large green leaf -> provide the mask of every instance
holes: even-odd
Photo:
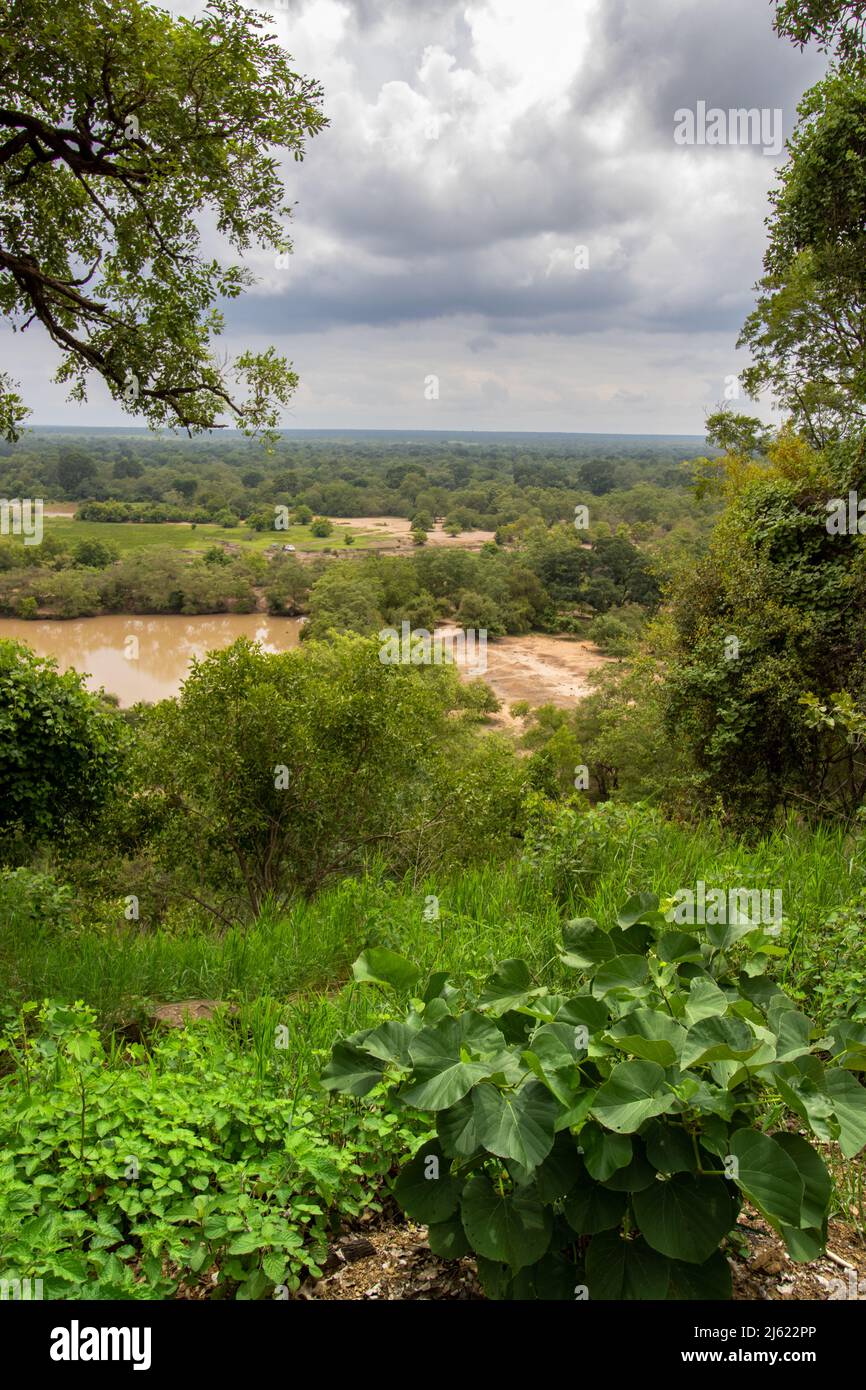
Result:
[[[659,901],[657,895],[650,892],[641,892],[632,896],[619,911],[616,916],[617,924],[622,928],[626,929],[638,923],[646,922],[648,918],[654,922],[658,914]]]
[[[405,1102],[423,1110],[439,1111],[453,1106],[479,1081],[498,1071],[509,1059],[504,1055],[504,1038],[492,1023],[476,1014],[468,1013],[457,1019],[449,1016],[433,1027],[423,1029],[412,1042],[411,1051],[414,1067],[412,1082],[401,1094]]]
[[[348,1042],[338,1042],[333,1048],[331,1058],[322,1073],[321,1079],[324,1089],[363,1096],[382,1080],[386,1065],[384,1061],[372,1057],[363,1049]]]
[[[627,1195],[623,1192],[610,1191],[596,1182],[584,1180],[567,1196],[564,1207],[564,1213],[569,1225],[578,1235],[593,1235],[619,1227],[627,1206]]]
[[[661,1120],[651,1120],[641,1131],[646,1147],[647,1158],[658,1171],[665,1174],[695,1171],[698,1165],[693,1142],[688,1132],[677,1123]]]
[[[794,1161],[776,1141],[768,1136],[752,1129],[741,1129],[732,1135],[730,1142],[730,1153],[737,1158],[738,1169],[735,1181],[743,1193],[770,1218],[783,1224],[797,1227],[801,1226],[801,1212],[804,1194],[804,1183]]]
[[[728,1301],[732,1295],[732,1273],[727,1259],[721,1250],[716,1250],[704,1264],[691,1264],[679,1261],[670,1261],[670,1284],[667,1297],[671,1300]]]
[[[832,1192],[832,1179],[820,1155],[803,1136],[785,1131],[775,1134],[773,1138],[794,1162],[804,1183],[804,1193],[801,1210],[801,1226],[796,1227],[780,1224],[780,1231],[790,1257],[797,1262],[810,1262],[823,1255],[826,1244],[829,1209]]]
[[[611,959],[617,953],[608,933],[602,930],[593,919],[586,918],[569,922],[563,930],[564,953],[561,957],[562,962],[569,968],[580,969],[589,969]]]
[[[464,1190],[461,1208],[461,1214],[465,1232],[473,1249],[487,1259],[505,1263],[514,1271],[534,1263],[544,1255],[549,1245],[552,1228],[552,1213],[532,1194],[519,1191],[501,1194],[486,1176],[471,1178]]]
[[[578,1138],[583,1155],[583,1161],[587,1171],[596,1181],[602,1182],[610,1178],[617,1169],[625,1167],[631,1160],[633,1154],[632,1139],[627,1135],[612,1133],[591,1122],[583,1127]]]
[[[623,1062],[614,1067],[608,1079],[598,1090],[592,1109],[594,1116],[606,1127],[619,1133],[634,1133],[648,1118],[667,1112],[676,1104],[676,1096],[667,1088],[663,1069],[655,1063],[641,1060]]]
[[[735,1217],[729,1190],[724,1179],[679,1173],[664,1181],[657,1181],[633,1195],[632,1202],[636,1221],[647,1242],[655,1249],[673,1259],[692,1264],[703,1264],[717,1248],[734,1223]]]
[[[845,1157],[854,1159],[866,1143],[866,1090],[852,1073],[841,1068],[834,1068],[827,1071],[825,1078],[825,1085],[839,1125],[839,1143]]]
[[[471,1249],[463,1227],[460,1215],[456,1213],[446,1220],[440,1222],[428,1223],[428,1241],[431,1251],[440,1258],[451,1260],[460,1258],[469,1253]]]
[[[372,1055],[387,1062],[393,1062],[408,1069],[411,1065],[410,1045],[419,1030],[420,1018],[417,1026],[413,1027],[406,1023],[395,1021],[388,1021],[366,1034],[363,1040],[363,1048]]]
[[[522,959],[514,958],[500,963],[493,975],[488,978],[479,1001],[480,1006],[495,1016],[520,1006],[529,998],[533,988],[531,976],[527,965]]]
[[[474,1154],[480,1146],[475,1125],[475,1113],[471,1091],[454,1105],[437,1113],[436,1120],[437,1135],[445,1153],[453,1157],[468,1157]]]
[[[827,1219],[832,1191],[832,1178],[819,1153],[802,1135],[782,1131],[772,1136],[774,1142],[782,1148],[795,1164],[804,1185],[804,1191],[801,1208],[803,1224],[810,1227],[820,1227]]]
[[[354,963],[352,968],[354,979],[361,983],[373,983],[388,986],[399,991],[409,990],[415,985],[420,977],[420,970],[415,964],[396,953],[384,947],[373,947],[364,951]]]
[[[670,1066],[677,1062],[686,1037],[686,1031],[668,1015],[659,1010],[639,1008],[622,1019],[610,1029],[609,1036],[615,1040],[620,1049],[664,1066]]]
[[[762,1043],[743,1020],[734,1016],[711,1016],[702,1019],[689,1029],[680,1059],[683,1069],[716,1061],[743,1061],[757,1051]]]
[[[615,957],[601,966],[594,975],[592,985],[593,993],[600,998],[614,990],[632,990],[644,984],[648,976],[648,962],[644,956],[636,955],[624,955]]]
[[[699,962],[703,959],[700,944],[697,938],[688,934],[680,932],[668,932],[663,935],[657,943],[655,950],[659,959],[667,963],[678,963],[688,961]]]
[[[692,1027],[703,1019],[723,1014],[727,1011],[728,999],[713,980],[700,975],[691,981],[688,998],[685,1007],[685,1020]]]
[[[459,1199],[459,1185],[450,1175],[450,1162],[445,1156],[437,1140],[431,1140],[424,1144],[410,1161],[403,1167],[394,1184],[394,1195],[401,1208],[412,1220],[423,1224],[438,1223],[446,1220],[456,1211]]]
[[[534,1178],[539,1197],[546,1204],[560,1199],[570,1192],[581,1176],[582,1168],[575,1138],[569,1132],[560,1132],[556,1136],[553,1148],[545,1160],[535,1171]]]
[[[515,1160],[526,1170],[531,1171],[547,1157],[553,1147],[555,1122],[559,1112],[559,1105],[547,1089],[534,1078],[514,1091],[503,1091],[489,1083],[478,1084],[472,1092],[476,1131],[481,1146],[500,1157]]]
[[[666,1297],[670,1275],[669,1261],[639,1238],[623,1239],[617,1232],[604,1232],[591,1238],[586,1260],[587,1283],[591,1300],[607,1301],[636,1300],[660,1300]]]

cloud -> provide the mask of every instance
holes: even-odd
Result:
[[[800,53],[772,33],[770,5],[746,0],[455,0],[284,0],[266,10],[297,68],[322,80],[330,127],[311,143],[305,163],[286,165],[295,251],[286,269],[264,254],[249,258],[260,285],[225,309],[230,341],[272,343],[294,360],[303,380],[290,424],[425,426],[433,416],[416,386],[427,358],[453,388],[440,402],[444,428],[477,417],[478,427],[576,429],[691,431],[699,427],[708,385],[743,366],[733,349],[760,270],[774,161],[753,147],[682,147],[673,142],[675,111],[704,100],[709,106],[781,108],[790,133],[798,98],[824,69],[820,55]],[[168,4],[175,12],[193,13],[193,3]]]

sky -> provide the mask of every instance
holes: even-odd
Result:
[[[771,127],[778,109],[784,136],[791,135],[801,95],[825,70],[821,54],[800,52],[774,34],[766,0],[307,0],[258,0],[298,71],[320,79],[331,126],[310,143],[304,164],[286,163],[294,252],[286,266],[265,253],[248,258],[260,282],[227,309],[226,349],[275,347],[291,359],[301,382],[283,422],[289,428],[457,429],[700,434],[706,413],[737,390],[736,378],[749,359],[734,347],[761,271],[769,193],[785,154]],[[64,387],[45,383],[57,355],[38,324],[14,338],[4,328],[0,349],[34,411],[31,424],[135,425],[96,384],[85,407],[66,403]],[[685,143],[683,109],[698,116],[702,101],[708,110],[765,109],[765,143]],[[163,0],[171,12],[192,14],[203,7],[188,0]],[[758,410],[742,397],[734,406],[772,418],[769,402]]]

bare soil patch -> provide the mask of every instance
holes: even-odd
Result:
[[[335,530],[353,530],[382,539],[382,548],[396,551],[416,549],[411,537],[411,525],[407,518],[380,516],[366,517],[332,518]],[[477,550],[486,542],[494,539],[494,531],[476,530],[465,531],[454,538],[446,534],[440,521],[427,535],[427,545]]]
[[[511,729],[519,724],[509,714],[509,706],[525,699],[533,708],[547,703],[567,709],[591,692],[590,676],[612,660],[590,642],[539,634],[524,635],[487,641],[486,653],[487,671],[480,677],[488,683],[503,703],[503,709],[490,720],[490,724]],[[467,680],[477,678],[479,673],[468,669],[459,659],[459,648],[454,654],[462,676]],[[457,633],[457,628],[442,628],[442,632]],[[478,650],[476,645],[472,658],[477,662]]]
[[[322,1279],[305,1283],[298,1296],[305,1299],[337,1301],[411,1301],[484,1299],[471,1258],[445,1262],[431,1253],[424,1228],[389,1217],[380,1219],[369,1213],[352,1231],[348,1231],[333,1244]],[[853,1229],[841,1223],[831,1223],[828,1241],[830,1255],[806,1265],[792,1262],[781,1240],[753,1210],[745,1209],[738,1228],[743,1242],[743,1253],[729,1253],[734,1301],[835,1301],[853,1296],[866,1300],[866,1247]]]

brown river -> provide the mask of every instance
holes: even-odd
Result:
[[[128,707],[139,701],[153,702],[177,694],[194,657],[202,657],[207,651],[228,646],[241,636],[260,642],[266,651],[276,652],[297,646],[301,620],[250,614],[187,617],[183,615],[143,616],[114,615],[63,621],[29,621],[0,618],[0,638],[11,638],[25,643],[42,656],[53,656],[62,670],[72,667],[86,674],[88,687],[95,690],[101,687],[118,698],[121,706]]]

